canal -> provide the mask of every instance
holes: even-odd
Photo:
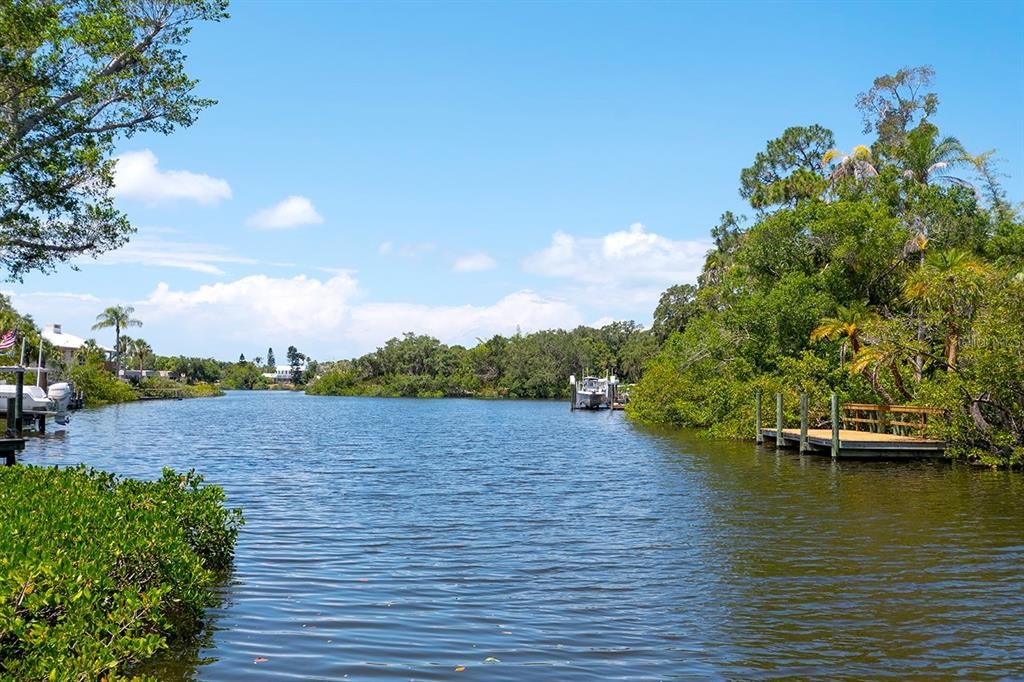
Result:
[[[166,680],[434,680],[457,679],[546,681],[798,677],[859,678],[1024,677],[1024,476],[933,462],[889,463],[844,461],[757,449],[752,443],[710,442],[685,433],[639,427],[619,413],[571,413],[564,402],[318,398],[283,392],[232,393],[223,398],[123,405],[78,413],[67,431],[31,440],[21,462],[43,465],[86,464],[132,477],[155,478],[164,466],[200,471],[246,513],[233,569],[201,650],[172,653],[154,672]]]

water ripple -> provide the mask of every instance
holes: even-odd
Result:
[[[702,442],[684,434],[638,428],[618,414],[570,413],[562,403],[324,399],[276,393],[232,394],[223,399],[129,405],[81,413],[66,434],[31,441],[23,460],[39,464],[86,464],[136,477],[156,477],[163,466],[198,469],[247,514],[232,575],[222,589],[224,603],[212,612],[211,644],[197,655],[161,662],[154,672],[167,680],[448,680],[460,666],[466,679],[546,681],[812,677],[844,679],[1024,678],[1024,525],[1024,483],[1019,475],[928,463],[845,463],[759,450],[750,445]]]

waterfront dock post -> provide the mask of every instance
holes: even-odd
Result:
[[[831,429],[831,455],[833,459],[838,458],[840,449],[840,440],[839,433],[840,429],[839,410],[839,401],[837,393],[833,392],[831,396],[831,418],[832,422]]]
[[[20,367],[15,370],[16,379],[15,398],[15,435],[20,438],[23,434],[23,402],[24,380],[24,368]]]
[[[781,391],[776,394],[776,447],[781,448],[785,447],[785,443],[783,431],[783,397]]]
[[[760,389],[757,389],[755,393],[755,410],[756,432],[756,440],[757,444],[763,444],[763,436],[761,424],[762,424],[762,393]]]
[[[809,448],[807,438],[808,434],[809,410],[809,399],[807,393],[802,393],[800,397],[800,430],[799,451],[802,453],[808,451]]]

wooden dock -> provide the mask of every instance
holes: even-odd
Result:
[[[928,438],[924,436],[929,419],[944,419],[947,415],[940,409],[928,407],[857,404],[848,404],[841,408],[836,394],[831,397],[829,428],[810,428],[808,395],[800,395],[800,428],[784,428],[783,396],[776,393],[776,413],[775,428],[763,428],[761,419],[762,407],[761,395],[759,391],[756,395],[757,443],[773,444],[777,448],[796,447],[803,453],[829,453],[834,458],[844,457],[890,459],[945,458],[945,442]]]
[[[25,449],[26,438],[4,437],[0,439],[0,457],[2,457],[6,466],[13,466],[16,462],[16,454]]]
[[[907,458],[944,457],[945,442],[915,437],[844,429],[840,429],[838,433],[839,439],[839,457],[882,458]],[[809,451],[828,454],[832,446],[832,429],[807,429],[807,442]],[[800,443],[800,429],[782,429],[783,447],[799,448]],[[776,429],[764,427],[761,431],[765,443],[777,444]]]

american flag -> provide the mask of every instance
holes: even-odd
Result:
[[[7,350],[11,348],[15,345],[16,337],[15,330],[10,330],[3,335],[0,339],[0,350]]]

